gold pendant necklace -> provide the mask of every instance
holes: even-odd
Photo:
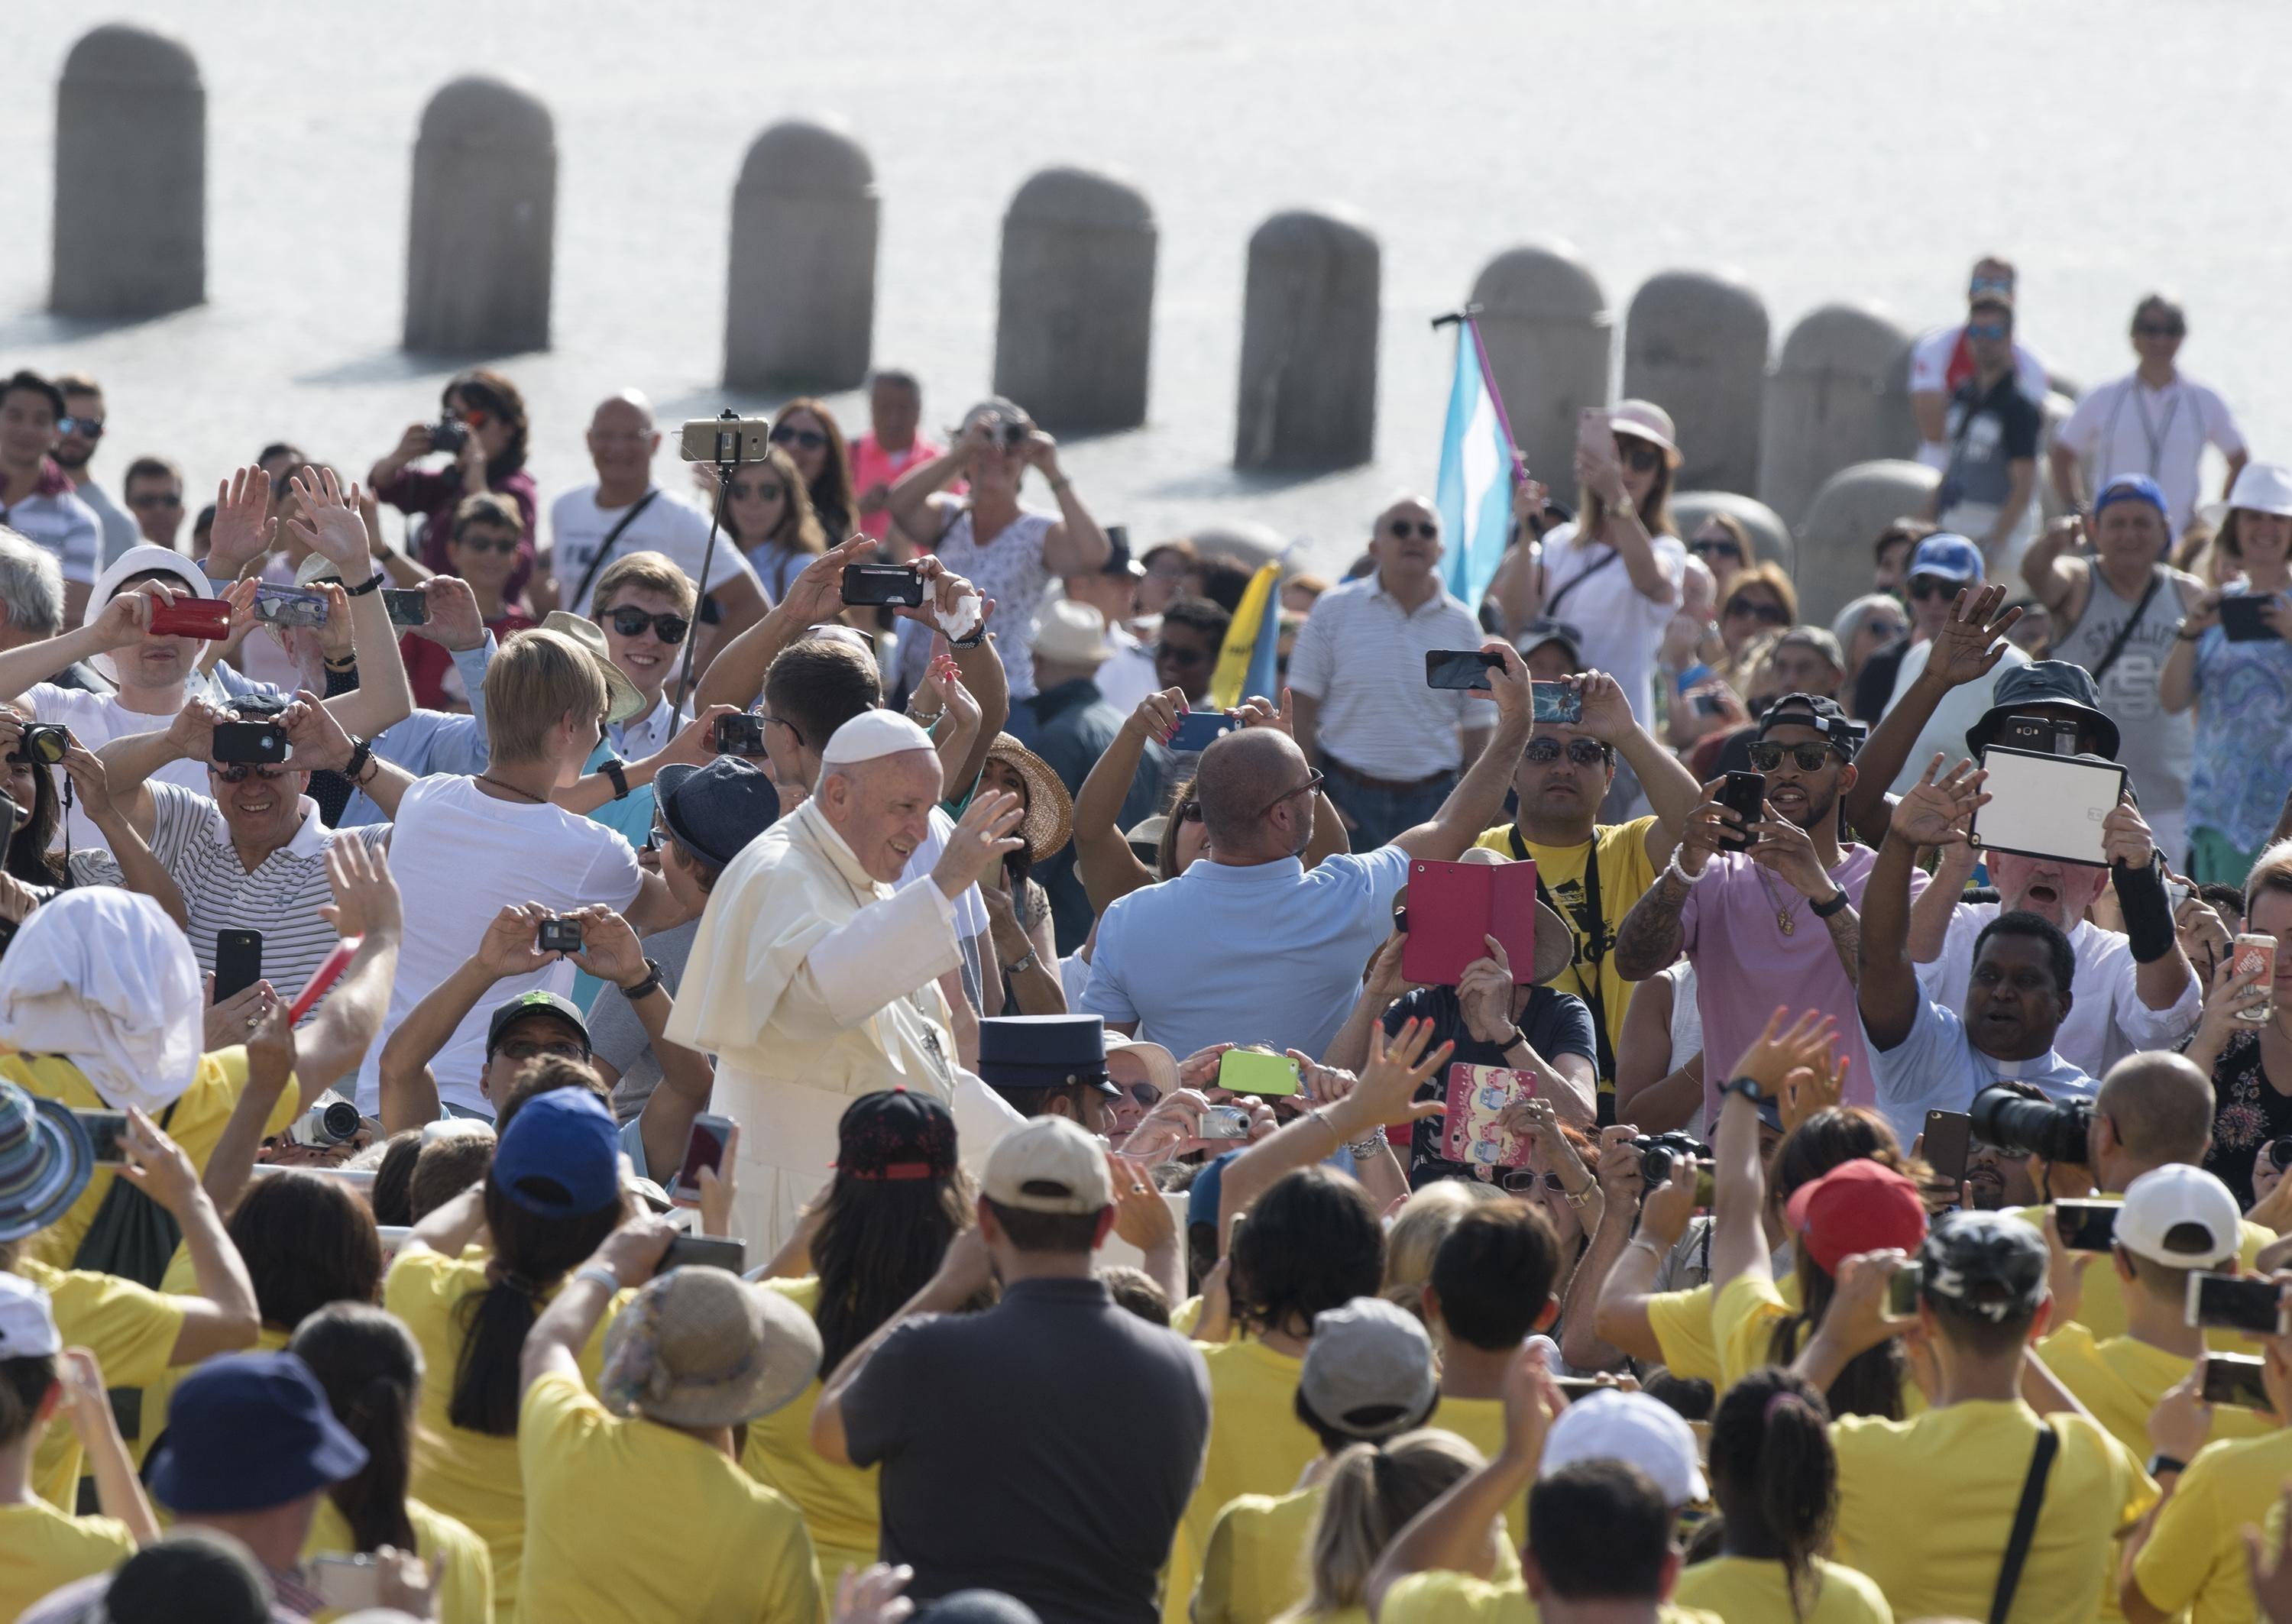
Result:
[[[1795,934],[1795,922],[1792,916],[1799,898],[1795,897],[1788,908],[1778,902],[1764,868],[1755,865],[1755,870],[1769,903],[1775,907],[1777,924],[1781,934],[1788,938]]]

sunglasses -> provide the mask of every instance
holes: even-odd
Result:
[[[1881,639],[1890,640],[1905,635],[1908,631],[1907,623],[1898,621],[1884,619],[1872,619],[1865,622],[1862,630]]]
[[[1540,1173],[1527,1170],[1512,1170],[1502,1175],[1501,1186],[1509,1194],[1521,1194],[1532,1193],[1540,1183],[1542,1187],[1555,1194],[1565,1194],[1567,1186],[1559,1173],[1547,1171]]]
[[[730,494],[734,500],[744,501],[751,500],[780,501],[786,494],[784,485],[777,481],[755,484],[734,483],[730,488]]]
[[[1777,770],[1787,753],[1800,771],[1812,773],[1821,768],[1831,752],[1831,746],[1816,744],[1800,744],[1788,746],[1770,742],[1758,742],[1749,744],[1747,753],[1752,766],[1762,773]]]
[[[1697,540],[1691,542],[1689,550],[1699,557],[1709,558],[1723,558],[1739,561],[1743,556],[1740,545],[1733,541],[1725,539]]]
[[[1311,794],[1318,791],[1326,781],[1324,773],[1311,769],[1305,783],[1283,792],[1267,804],[1259,816],[1266,816],[1285,803],[1297,797]]]
[[[1609,757],[1610,746],[1601,741],[1586,738],[1577,738],[1565,742],[1564,749],[1569,761],[1576,766],[1590,766],[1605,761]],[[1559,760],[1563,751],[1562,741],[1549,737],[1532,738],[1524,748],[1523,760],[1533,763],[1548,764]]]
[[[490,551],[504,555],[514,554],[520,544],[519,538],[499,535],[463,535],[453,537],[456,545],[481,553]]]
[[[1634,471],[1642,472],[1651,471],[1661,464],[1664,454],[1658,448],[1643,444],[1627,444],[1619,437],[1617,446],[1618,461]]]
[[[2176,325],[2163,325],[2145,322],[2135,324],[2133,330],[2136,336],[2146,338],[2179,338],[2184,336],[2184,328]]]
[[[245,763],[211,766],[210,771],[215,777],[227,784],[237,784],[253,776],[267,783],[286,777],[295,769],[283,766],[259,765]]]
[[[579,1063],[587,1061],[588,1050],[581,1045],[569,1041],[541,1043],[525,1040],[513,1040],[501,1045],[496,1053],[521,1064],[543,1057],[560,1058]]]
[[[1151,1083],[1137,1082],[1127,1086],[1124,1091],[1142,1109],[1151,1110],[1159,1101],[1160,1095]]]
[[[687,617],[671,613],[651,614],[632,604],[617,607],[608,612],[606,621],[623,637],[633,638],[642,635],[649,626],[653,628],[663,643],[680,644],[688,633],[690,623]]]
[[[1912,578],[1907,584],[1908,594],[1914,600],[1922,600],[1935,597],[1953,597],[1961,589],[1962,583],[1948,581],[1936,577],[1921,576]]]
[[[1761,599],[1737,598],[1729,601],[1724,609],[1727,617],[1748,616],[1766,624],[1784,625],[1789,623],[1790,615],[1782,606]]]
[[[130,498],[129,505],[138,511],[152,511],[166,509],[178,509],[182,505],[181,494],[175,492],[147,493]]]
[[[1965,331],[1968,339],[1995,342],[2004,340],[2009,336],[2011,329],[2006,324],[1991,322],[1991,323],[1968,324]]]
[[[1165,640],[1156,644],[1153,648],[1153,657],[1158,663],[1166,662],[1182,668],[1193,668],[1207,663],[1212,656],[1205,651],[1187,648],[1169,644]]]
[[[54,430],[59,436],[77,436],[91,440],[99,439],[104,432],[105,420],[99,418],[81,417],[66,415],[57,420]]]
[[[780,446],[791,446],[808,450],[817,450],[828,446],[827,436],[818,430],[782,427],[774,429],[770,437],[771,444]]]
[[[1182,801],[1175,809],[1175,814],[1181,822],[1198,823],[1202,821],[1203,814],[1200,801],[1197,799]]]
[[[1404,541],[1416,538],[1430,541],[1437,540],[1439,535],[1438,523],[1431,521],[1414,521],[1400,519],[1387,520],[1385,527],[1388,533],[1396,539]]]

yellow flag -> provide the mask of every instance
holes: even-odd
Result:
[[[1278,631],[1279,616],[1276,598],[1279,572],[1279,561],[1270,561],[1259,569],[1246,590],[1233,617],[1209,687],[1212,706],[1226,710],[1239,704],[1245,696],[1254,657],[1259,653],[1262,633],[1270,629]],[[1263,696],[1278,700],[1278,695],[1268,693]],[[1271,681],[1263,671],[1260,679]]]

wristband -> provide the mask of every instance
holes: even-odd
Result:
[[[343,770],[343,776],[355,783],[372,758],[372,746],[368,740],[352,735],[351,742],[353,747]]]
[[[948,639],[950,647],[969,649],[982,646],[986,638],[986,628],[983,623],[965,637]]]
[[[1688,875],[1679,865],[1675,850],[1671,859],[1659,879],[1659,882],[1675,880],[1683,890],[1691,890],[1696,883],[1695,878]]]
[[[368,595],[379,590],[386,578],[385,572],[378,569],[367,582],[360,585],[345,589],[347,596],[353,599]]]
[[[1667,1254],[1667,1250],[1643,1233],[1633,1236],[1626,1243],[1625,1250],[1639,1248],[1644,1249],[1660,1265]]]
[[[648,957],[644,961],[648,972],[646,977],[633,986],[620,989],[627,1001],[633,1004],[642,1001],[661,988],[663,977],[662,969],[658,962]]]
[[[574,1277],[576,1281],[589,1281],[601,1286],[610,1295],[616,1295],[624,1289],[621,1281],[613,1272],[599,1265],[588,1264],[576,1271]]]
[[[2146,1465],[2147,1474],[2152,1480],[2169,1474],[2176,1475],[2185,1471],[2186,1462],[2179,1459],[2160,1452],[2151,1455]]]
[[[357,655],[354,652],[339,659],[323,658],[324,668],[328,671],[343,672],[354,671],[358,664]]]
[[[2150,864],[2137,869],[2112,862],[2109,870],[2122,914],[2129,949],[2136,964],[2144,965],[2163,958],[2175,949],[2176,936],[2170,902],[2160,875],[2160,860],[2153,855]]]
[[[1832,898],[1825,902],[1810,904],[1810,912],[1816,918],[1825,920],[1834,917],[1850,905],[1851,899],[1842,887]]]
[[[614,788],[614,800],[619,800],[627,799],[631,792],[623,760],[609,755],[600,765],[600,770],[609,778]]]

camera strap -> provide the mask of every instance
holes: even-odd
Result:
[[[586,566],[577,591],[563,605],[569,612],[579,613],[578,607],[586,600],[593,583],[620,537],[660,493],[655,486],[648,489],[608,532],[595,553]]]
[[[2100,687],[2143,620],[2162,585],[2167,572],[2161,565],[2152,567],[2148,586],[2117,634],[2090,673],[2096,688]],[[2098,564],[2094,566],[2094,578],[2098,582]]]
[[[2051,1467],[2059,1448],[2059,1436],[2052,1426],[2041,1418],[2038,1440],[2018,1504],[1988,1618],[1989,1624],[2006,1624],[2019,1580],[2032,1543]]]

